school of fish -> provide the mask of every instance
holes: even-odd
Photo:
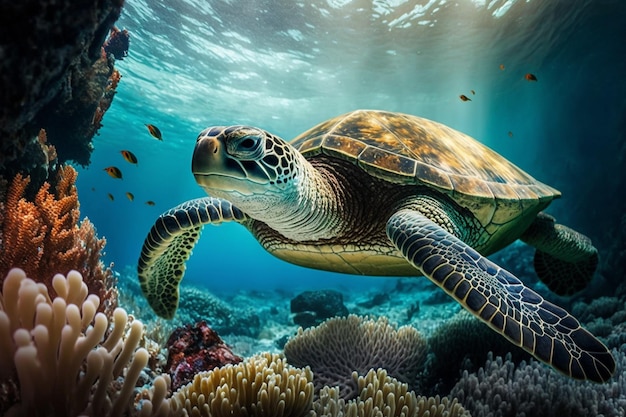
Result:
[[[126,162],[133,165],[138,166],[138,158],[132,151],[125,149],[120,151],[120,153]],[[109,166],[103,169],[111,178],[123,180],[122,170],[116,166]],[[154,138],[160,141],[163,141],[162,133],[158,127],[152,124],[145,124],[150,135]],[[126,197],[131,203],[135,200],[135,196],[132,192],[128,191],[124,193]],[[111,201],[115,201],[115,197],[111,192],[107,193],[107,198]],[[144,203],[149,206],[154,206],[157,204],[152,200],[148,200]],[[95,191],[94,187],[91,191]]]

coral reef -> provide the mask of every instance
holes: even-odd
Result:
[[[47,287],[28,278],[22,269],[11,269],[4,280],[0,300],[0,380],[4,386],[19,387],[19,393],[13,398],[3,398],[1,412],[9,416],[47,416],[52,415],[75,416],[81,415],[106,416],[118,416],[132,408],[132,399],[135,385],[142,369],[148,361],[148,353],[143,349],[135,350],[144,329],[140,321],[134,321],[127,330],[127,314],[122,308],[116,309],[113,315],[113,327],[105,339],[105,335],[109,328],[109,321],[105,315],[97,312],[100,301],[96,295],[88,295],[87,287],[78,271],[71,271],[65,276],[57,273],[52,280],[52,286],[58,295],[53,298],[49,293]]]
[[[426,365],[426,371],[420,384],[428,394],[447,393],[460,376],[463,368],[471,371],[476,370],[484,363],[490,351],[499,356],[504,356],[511,351],[511,359],[516,363],[524,359],[530,359],[531,355],[520,348],[512,344],[475,317],[465,310],[461,310],[452,318],[442,324],[428,339],[428,359]]]
[[[581,321],[589,331],[599,337],[610,337],[617,327],[626,321],[626,311],[624,297],[613,297],[603,296],[590,302],[589,304],[581,302],[576,302],[572,307],[573,314],[577,314]],[[611,347],[617,347],[620,345],[614,345]]]
[[[171,378],[172,389],[176,390],[191,381],[195,374],[228,364],[236,364],[242,361],[240,357],[234,354],[230,348],[224,343],[217,333],[208,326],[205,321],[201,321],[194,326],[188,325],[175,329],[166,344],[168,355],[166,368]]]
[[[320,392],[319,399],[314,402],[314,409],[318,417],[341,417],[345,416],[360,417],[391,417],[395,416],[402,417],[469,417],[469,413],[460,405],[456,399],[450,400],[446,397],[426,397],[418,396],[412,391],[408,391],[408,385],[388,376],[386,371],[382,369],[375,370],[371,369],[365,376],[359,376],[355,371],[352,376],[354,384],[357,388],[359,394],[355,399],[346,401],[339,396],[339,390],[335,387],[324,387]]]
[[[109,108],[116,93],[116,89],[121,77],[120,73],[114,67],[114,59],[109,55],[105,53],[103,49],[99,58],[89,67],[82,69],[78,69],[73,73],[70,81],[71,89],[53,99],[35,120],[46,129],[50,142],[55,145],[60,163],[72,160],[83,166],[89,165],[90,157],[93,147],[91,140],[102,125],[102,120],[105,113]]]
[[[111,270],[102,264],[100,257],[106,241],[97,237],[93,224],[86,218],[79,224],[79,205],[75,182],[77,175],[76,170],[70,166],[61,166],[58,171],[56,189],[52,193],[48,181],[39,189],[32,202],[23,197],[30,179],[18,175],[10,182],[5,194],[0,212],[0,278],[4,276],[11,268],[18,267],[24,269],[29,276],[37,278],[51,290],[53,298],[56,294],[51,284],[52,277],[57,273],[67,274],[70,270],[75,269],[81,273],[88,287],[90,293],[97,295],[101,301],[99,308],[110,317],[117,304],[117,291],[114,286],[114,278]]]
[[[317,291],[306,291],[299,294],[291,300],[291,312],[294,314],[293,319],[294,323],[305,328],[318,325],[327,319],[338,316],[343,317],[349,314],[348,310],[343,303],[343,297],[341,293],[333,290],[319,290]]]
[[[309,368],[299,369],[289,365],[278,355],[266,353],[253,356],[241,364],[229,365],[196,375],[193,381],[173,394],[170,402],[173,416],[187,415],[219,417],[226,416],[240,416],[295,417],[311,415],[314,389],[312,381],[314,376]]]
[[[376,320],[350,315],[345,318],[334,318],[326,321],[317,327],[304,330],[300,328],[295,336],[284,345],[284,355],[293,366],[310,366],[314,373],[316,389],[320,389],[325,385],[340,387],[341,397],[347,399],[353,398],[359,393],[352,377],[353,371],[363,375],[371,369],[383,368],[392,376],[411,386],[415,381],[423,362],[426,351],[426,341],[414,327],[404,326],[397,329],[389,323],[385,317]]]
[[[130,36],[129,32],[125,29],[121,30],[114,26],[111,30],[109,37],[105,42],[103,48],[106,54],[110,54],[114,56],[118,60],[123,60],[128,54],[129,47],[130,43]]]
[[[184,286],[180,288],[180,298],[178,311],[179,319],[184,323],[195,323],[203,320],[207,320],[211,327],[219,333],[223,335],[232,334],[244,335],[256,337],[260,327],[260,321],[258,316],[255,311],[251,308],[244,310],[234,310],[226,303],[217,297],[199,289],[189,286]]]
[[[26,0],[19,2],[4,2],[0,16],[0,48],[2,55],[0,62],[0,126],[0,173],[6,177],[12,177],[19,172],[27,174],[37,167],[40,150],[37,134],[42,127],[48,131],[48,140],[56,147],[61,161],[71,159],[84,164],[89,158],[91,137],[81,137],[83,154],[67,156],[61,143],[65,142],[64,131],[55,132],[43,122],[44,116],[67,105],[71,97],[79,98],[86,90],[73,90],[79,85],[78,81],[101,56],[101,48],[114,23],[120,16],[123,0],[110,0],[89,3],[79,7],[71,0],[48,0],[44,1]],[[32,178],[38,188],[41,184],[39,176]],[[68,129],[72,125],[63,125]]]
[[[626,411],[626,399],[623,395],[626,390],[626,344],[620,350],[614,349],[612,353],[617,360],[616,377],[611,381],[600,385],[592,382],[574,380],[554,372],[549,368],[533,359],[516,365],[508,357],[504,360],[500,357],[490,356],[483,367],[475,373],[464,372],[461,379],[452,390],[450,395],[459,399],[460,403],[475,416],[498,417],[531,416],[539,415],[546,416],[593,417],[597,416],[612,417],[623,416]]]

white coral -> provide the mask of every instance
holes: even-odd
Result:
[[[127,313],[121,308],[116,309],[113,316],[113,328],[108,337],[103,339],[110,323],[105,315],[96,311],[101,301],[96,295],[87,295],[87,288],[80,273],[72,270],[65,276],[58,274],[53,278],[52,285],[58,296],[51,300],[46,286],[27,278],[23,270],[15,268],[11,270],[5,278],[0,299],[0,379],[18,376],[21,393],[21,402],[9,409],[7,416],[65,415],[120,416],[129,407],[134,388],[141,371],[147,363],[149,355],[145,349],[136,349],[143,332],[143,324],[134,320],[125,336],[128,319]]]

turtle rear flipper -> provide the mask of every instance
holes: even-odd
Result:
[[[516,277],[481,255],[475,250],[418,211],[403,209],[391,216],[387,223],[387,233],[391,241],[407,260],[466,309],[513,343],[521,347],[540,360],[571,377],[599,382],[607,381],[615,371],[615,361],[607,347],[581,326],[577,319],[561,308],[549,302],[527,287]],[[446,214],[438,213],[438,222]]]
[[[598,263],[598,254],[590,239],[583,235],[565,226],[556,223],[554,218],[544,213],[539,213],[534,221],[521,237],[523,241],[536,248],[534,260],[534,266],[538,276],[550,290],[559,295],[571,295],[585,288],[592,279]]]

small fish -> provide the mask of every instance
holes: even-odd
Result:
[[[465,95],[460,95],[459,98],[463,101],[471,101],[471,99]]]
[[[111,193],[107,193],[107,197],[108,197],[110,201],[114,201],[114,197]]]
[[[147,204],[149,206],[155,206],[155,202],[151,200],[147,200],[145,204]]]
[[[499,70],[505,70],[505,65],[504,64],[500,64],[499,68],[501,69]]]
[[[109,166],[111,167],[104,168],[104,172],[105,171],[113,178],[118,179],[122,179],[122,173],[120,169],[114,166]]]
[[[130,192],[126,192],[125,194],[128,199],[132,202],[134,199],[134,195]]]
[[[510,131],[508,132],[508,136],[512,138],[513,137],[513,133],[514,132]]]
[[[473,89],[471,90],[470,90],[472,95],[475,95],[475,91]]]
[[[95,187],[91,187],[91,191],[94,192],[96,191],[96,188]]]
[[[137,164],[138,161],[135,155],[130,151],[126,150],[125,150],[120,151],[120,152],[125,160],[130,163],[133,164]]]
[[[527,73],[525,76],[525,79],[529,81],[537,81],[537,79],[535,75],[531,73]]]
[[[161,131],[155,126],[151,124],[146,124],[145,126],[147,127],[150,134],[155,138],[161,141],[163,140],[162,137]]]

